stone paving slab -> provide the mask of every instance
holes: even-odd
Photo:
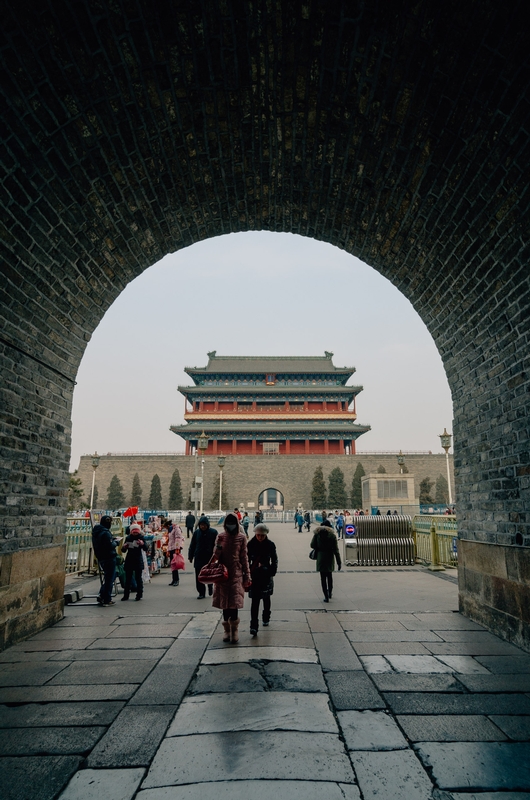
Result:
[[[312,633],[320,633],[329,632],[342,633],[342,628],[334,614],[325,612],[320,613],[307,613],[307,621]]]
[[[499,714],[530,715],[530,698],[525,695],[505,694],[470,694],[398,693],[385,693],[384,698],[395,714],[417,714],[421,715],[444,714],[471,714],[484,715]]]
[[[529,800],[529,794],[524,792],[490,792],[470,793],[440,792],[435,790],[435,798],[441,800]]]
[[[73,686],[63,685],[36,687],[16,687],[0,689],[0,703],[30,703],[78,701],[128,700],[138,688],[138,684],[127,684],[90,685],[77,685]]]
[[[360,660],[366,672],[370,674],[392,673],[393,671],[392,667],[388,661],[382,655],[376,655],[372,656],[361,656]]]
[[[375,620],[351,619],[343,620],[339,618],[342,628],[346,631],[403,631],[407,629],[398,619],[386,620]]]
[[[401,622],[407,629],[412,630],[426,629],[440,631],[456,630],[480,631],[484,630],[483,626],[459,614],[454,613],[448,614],[422,614],[418,613]]]
[[[431,768],[434,781],[439,788],[451,790],[530,790],[530,744],[523,743],[483,742],[446,743],[424,742],[416,746],[420,758],[425,766]]]
[[[61,650],[64,645],[64,640],[45,640],[35,641],[31,639],[10,648],[11,652],[23,653],[28,652],[36,652],[57,651]],[[95,637],[73,640],[67,639],[69,650],[82,650],[89,646],[95,642]]]
[[[0,670],[0,687],[37,686],[41,686],[70,665],[67,661],[57,662],[51,662],[47,661],[44,663],[31,662],[30,664],[12,663],[4,664]]]
[[[106,731],[105,727],[54,727],[39,727],[3,729],[0,738],[0,756],[60,755],[87,754],[96,744]]]
[[[369,631],[350,630],[346,632],[348,637],[352,643],[363,642],[431,642],[442,643],[442,639],[431,630],[409,631],[404,628],[401,630],[367,630]]]
[[[194,734],[217,733],[225,731],[271,731],[275,730],[338,733],[337,725],[329,707],[328,698],[324,695],[313,695],[301,693],[275,692],[257,693],[252,693],[199,695],[184,700],[170,726],[167,736],[182,736]]]
[[[355,751],[370,750],[379,751],[407,749],[408,744],[392,716],[382,711],[362,711],[351,710],[347,711],[341,711],[337,714],[347,748]]]
[[[201,659],[206,647],[207,641],[203,639],[177,639],[166,651],[161,663],[189,664],[196,665]]]
[[[131,800],[135,793],[145,773],[145,768],[129,768],[125,769],[87,769],[79,771],[73,776],[66,788],[57,800],[100,800],[105,797],[111,800]]]
[[[459,679],[470,692],[530,692],[530,674],[500,675],[493,675],[463,675],[459,676]]]
[[[119,624],[119,618],[116,613],[111,615],[103,614],[97,614],[95,607],[92,614],[83,614],[81,615],[72,613],[74,608],[66,606],[65,609],[65,617],[57,622],[53,626],[54,630],[61,628],[71,628],[97,626],[104,627]]]
[[[34,635],[31,640],[32,642],[51,641],[56,641],[61,642],[68,641],[89,638],[96,638],[104,636],[117,630],[119,626],[111,625],[92,625],[88,626],[81,626],[59,627],[53,626],[42,631]]]
[[[478,630],[444,630],[438,629],[433,632],[446,642],[461,642],[470,643],[493,644],[499,643],[499,638],[484,629]]]
[[[141,683],[157,663],[153,660],[142,661],[138,660],[118,660],[98,663],[96,667],[92,662],[81,661],[71,663],[57,675],[49,681],[48,686],[63,685],[121,683]]]
[[[133,638],[137,639],[144,638],[170,638],[175,639],[185,627],[185,623],[171,623],[169,624],[135,625],[122,625],[118,626],[104,638],[112,639],[120,638]]]
[[[169,648],[174,641],[174,638],[168,637],[155,637],[151,638],[147,637],[139,637],[134,639],[120,638],[116,639],[97,639],[89,645],[89,649],[145,649]]]
[[[185,664],[177,664],[169,662],[158,664],[131,699],[129,705],[141,705],[146,706],[167,702],[173,705],[177,705],[181,702],[195,671],[197,665]]]
[[[18,651],[11,647],[0,653],[0,664],[5,663],[15,663],[25,662],[23,663],[35,662],[42,663],[49,660],[55,659],[64,661],[69,659],[63,657],[62,651],[40,651],[30,652]]]
[[[309,625],[305,619],[295,620],[278,620],[274,618],[274,608],[272,611],[273,615],[268,627],[268,630],[272,632],[286,632],[291,633],[295,632],[310,633]],[[245,625],[249,624],[249,620],[245,619],[245,623],[240,623]]]
[[[77,703],[67,702],[61,703],[33,704],[12,707],[0,706],[0,728],[15,728],[59,726],[110,725],[125,704],[121,701],[109,701],[107,702]]]
[[[486,668],[471,656],[440,656],[436,656],[437,660],[451,667],[452,672],[463,674],[490,674]]]
[[[446,673],[451,673],[453,670],[447,665],[433,657],[420,655],[415,656],[399,655],[390,655],[385,656],[397,673],[425,674]]]
[[[507,674],[530,673],[530,655],[524,655],[515,656],[479,656],[475,659],[490,672],[496,674]]]
[[[176,705],[130,707],[130,704],[120,713],[89,757],[87,763],[89,767],[116,767],[147,766],[153,757],[159,745],[176,710]],[[163,691],[168,688],[162,687]]]
[[[164,739],[141,788],[198,783],[209,777],[214,781],[233,780],[300,780],[355,783],[353,771],[338,736],[328,733],[274,732],[245,732],[184,736],[175,745],[175,738]]]
[[[210,649],[205,652],[202,661],[203,664],[213,664],[247,662],[250,660],[291,661],[295,663],[317,663],[317,656],[314,650],[307,648],[282,647],[266,646],[249,647],[240,645],[236,648]]]
[[[154,624],[170,624],[174,621],[176,622],[174,623],[185,626],[192,618],[192,614],[180,614],[159,615],[131,615],[124,617],[119,617],[116,619],[114,624],[121,626],[135,626],[140,625],[150,626]]]
[[[424,675],[401,673],[387,673],[383,674],[372,674],[372,679],[379,691],[386,692],[458,692],[460,693],[464,691],[462,684],[451,675],[446,674],[428,675]]]
[[[342,630],[340,633],[313,633],[313,640],[318,653],[321,666],[326,671],[362,670],[362,664]]]
[[[328,672],[325,677],[333,703],[337,711],[346,710],[357,710],[385,708],[385,703],[368,677],[363,671],[346,671],[344,672]]]
[[[435,655],[466,655],[477,656],[512,655],[519,656],[523,654],[523,651],[513,645],[500,640],[496,640],[490,643],[476,642],[425,642],[425,645],[430,652]]]
[[[144,660],[156,661],[162,658],[168,652],[164,649],[133,649],[129,648],[124,650],[115,649],[105,650],[86,650],[72,651],[66,650],[50,656],[49,661],[54,662],[58,660],[70,661],[87,661],[98,662],[102,661],[135,660]]]
[[[515,741],[530,741],[530,716],[493,715],[489,717],[493,723],[498,727],[511,739]]]
[[[271,796],[283,800],[343,800],[360,800],[360,795],[358,787],[352,784],[347,784],[312,781],[276,780],[270,781],[266,780],[254,781],[243,780],[239,781],[231,781],[193,784],[195,785],[164,787],[141,791],[137,796],[137,800],[271,800]]]
[[[412,751],[407,750],[384,752],[352,752],[350,755],[364,800],[431,800],[432,792],[432,786],[431,781]]]
[[[53,800],[77,770],[82,759],[78,756],[63,756],[35,757],[8,757],[0,758],[0,797],[4,800]]]
[[[451,742],[466,741],[470,742],[491,741],[505,741],[507,737],[487,717],[475,715],[428,715],[421,716],[406,715],[396,717],[407,737],[413,742],[423,742],[427,741],[440,742]]]
[[[420,642],[384,642],[378,643],[356,642],[352,643],[354,651],[359,655],[388,655],[392,654],[397,655],[429,655],[430,651]]]
[[[268,662],[263,667],[263,673],[269,686],[272,691],[303,692],[311,693],[316,692],[322,692],[327,694],[327,687],[324,680],[321,667],[317,664],[297,664],[281,662]]]
[[[189,690],[191,695],[223,691],[224,692],[262,692],[267,691],[267,685],[257,668],[245,663],[239,664],[228,664],[208,666],[200,666],[197,674]],[[318,665],[309,665],[319,669]],[[290,664],[287,669],[291,668]]]
[[[193,639],[200,638],[204,638],[209,639],[215,630],[220,620],[220,614],[217,612],[210,612],[195,616],[184,628],[180,636],[181,638],[185,639],[189,638]]]
[[[295,631],[291,632],[287,631],[272,631],[267,627],[259,627],[257,638],[251,638],[249,631],[249,626],[243,627],[243,621],[239,629],[239,638],[240,642],[239,646],[250,647],[288,647],[307,648],[314,649],[313,637],[310,632]],[[220,625],[214,637],[208,646],[208,649],[231,649],[233,645],[223,643],[222,638],[224,634],[223,628]]]

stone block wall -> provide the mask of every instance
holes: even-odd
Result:
[[[254,456],[227,456],[223,472],[223,491],[227,492],[229,507],[250,502],[258,503],[259,493],[268,488],[274,488],[283,493],[285,509],[294,509],[300,502],[306,509],[311,507],[312,480],[317,467],[322,466],[326,483],[333,467],[340,467],[344,473],[347,492],[350,493],[352,480],[357,464],[361,463],[366,473],[376,471],[380,464],[390,473],[396,472],[396,456],[392,454],[361,454],[353,456],[328,455]],[[116,473],[123,487],[127,504],[130,499],[134,474],[138,472],[143,492],[142,499],[147,504],[152,476],[157,473],[161,480],[163,505],[167,507],[170,481],[174,470],[179,469],[185,506],[195,473],[195,456],[141,455],[109,455],[101,456],[96,473],[96,483],[98,487],[98,507],[104,507],[110,480]],[[445,454],[410,454],[405,460],[409,472],[414,475],[417,496],[420,482],[426,476],[435,481],[439,474],[446,475]],[[210,507],[210,499],[219,485],[219,467],[215,456],[205,456],[204,485],[205,508]],[[77,473],[81,479],[85,498],[89,497],[92,478],[91,456],[82,456]],[[454,497],[454,481],[451,456],[450,465]],[[200,458],[198,471],[200,475]]]

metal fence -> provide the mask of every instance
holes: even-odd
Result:
[[[350,566],[406,566],[415,564],[415,551],[411,517],[404,515],[391,515],[387,516],[364,516],[355,518],[356,533],[354,537],[343,539],[343,549],[345,563]]]
[[[66,545],[65,566],[65,572],[69,574],[96,571],[97,564],[92,547],[92,523],[90,517],[68,517],[65,538]],[[111,529],[111,533],[117,537],[123,536],[123,526],[120,518],[113,518]]]
[[[415,515],[412,522],[412,527],[416,548],[416,557],[418,561],[428,564],[433,568],[440,567],[458,567],[457,534],[457,528],[456,517],[452,515]]]

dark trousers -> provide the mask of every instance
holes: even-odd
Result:
[[[193,527],[188,527],[186,528],[187,534],[187,538],[190,538],[190,534],[193,535]]]
[[[263,622],[269,622],[271,614],[271,597],[270,593],[264,594],[260,592],[253,593],[251,604],[251,618],[250,627],[257,630],[259,626],[259,611],[260,601],[263,600]]]
[[[136,597],[142,598],[143,594],[143,580],[142,578],[143,564],[127,566],[127,559],[124,566],[126,577],[124,591],[124,597],[128,598],[130,594],[133,573],[135,577],[137,590],[136,591]]]
[[[327,572],[321,571],[320,573],[322,589],[325,598],[329,598],[332,596],[333,584],[332,572]]]
[[[205,597],[206,593],[206,584],[198,582],[198,576],[202,567],[195,567],[196,582],[196,586],[198,593],[201,597]],[[208,594],[211,596],[213,592],[213,584],[208,584]]]
[[[114,583],[116,575],[116,558],[110,558],[108,559],[100,559],[99,564],[103,573],[104,579],[100,591],[99,596],[104,603],[109,603],[111,600]]]
[[[238,609],[223,609],[223,620],[226,621],[232,620],[233,621],[238,619]]]

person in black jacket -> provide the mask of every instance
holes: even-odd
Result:
[[[126,551],[126,554],[124,566],[126,577],[122,601],[128,601],[130,593],[133,573],[135,576],[137,591],[135,599],[137,601],[141,600],[143,596],[143,584],[142,573],[144,566],[142,552],[147,552],[148,549],[143,537],[141,528],[139,524],[135,523],[130,526],[129,532],[122,547],[122,552]]]
[[[196,586],[198,593],[198,599],[204,599],[206,594],[206,585],[198,582],[198,575],[200,571],[210,560],[212,556],[215,542],[218,532],[216,529],[210,527],[209,518],[203,515],[199,520],[199,524],[193,535],[188,552],[189,563],[193,562],[196,575]],[[213,585],[208,583],[208,592],[211,596],[213,592]]]
[[[253,637],[257,635],[259,624],[259,611],[260,601],[263,600],[263,613],[262,620],[264,626],[268,626],[271,614],[271,597],[274,587],[273,579],[277,572],[278,562],[276,546],[268,537],[269,529],[265,524],[259,523],[254,529],[254,536],[249,542],[247,547],[252,585],[248,594],[251,599],[251,613],[250,632]]]
[[[186,515],[185,522],[187,534],[187,538],[189,538],[191,533],[193,536],[194,527],[196,519],[192,512],[188,510],[188,514]]]
[[[96,599],[99,604],[105,606],[109,606],[114,604],[112,597],[112,591],[116,575],[116,548],[119,542],[113,538],[110,532],[112,521],[111,516],[102,516],[99,523],[94,526],[92,530],[92,541],[94,553],[98,561],[104,576],[104,581],[101,586],[100,592]]]

